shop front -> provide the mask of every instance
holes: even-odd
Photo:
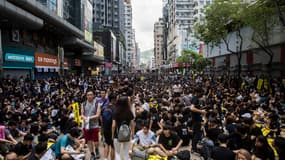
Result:
[[[43,53],[36,52],[35,55],[35,73],[36,79],[44,79],[53,77],[57,77],[60,67],[59,69],[60,64],[57,56]],[[64,59],[64,68],[65,70],[68,69],[68,64],[67,59]]]
[[[3,74],[5,78],[9,77],[10,78],[15,78],[17,79],[21,77],[25,78],[34,79],[34,74],[33,70],[34,66],[34,55],[32,50],[28,50],[15,48],[3,48]]]

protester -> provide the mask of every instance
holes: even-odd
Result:
[[[146,121],[142,126],[142,129],[137,132],[136,133],[131,145],[129,153],[132,157],[135,153],[145,153],[146,155],[151,154],[157,154],[164,157],[168,156],[159,148],[159,146],[156,141],[156,134],[149,130],[149,125]]]
[[[167,124],[163,126],[163,131],[160,135],[159,138],[158,143],[160,147],[164,153],[166,155],[170,157],[173,156],[175,156],[178,152],[183,142],[177,134],[172,132],[173,128],[172,126],[171,128],[171,124]]]
[[[126,96],[121,96],[123,97],[119,97],[119,98],[116,105],[116,109],[113,115],[112,130],[112,139],[114,140],[115,158],[117,160],[123,160],[129,156],[130,141],[134,134],[134,116],[131,110],[129,98]],[[123,137],[119,136],[123,135]],[[124,139],[119,139],[122,138]]]
[[[83,103],[81,111],[82,112],[81,115],[83,119],[84,123],[84,137],[88,145],[89,150],[91,154],[91,160],[98,159],[100,158],[99,148],[99,122],[101,111],[101,106],[96,104],[96,100],[94,98],[94,92],[90,90],[91,91],[87,91],[87,100]]]
[[[49,142],[58,143],[61,136],[69,134],[72,128],[79,128],[83,122],[84,133],[95,132],[89,137],[85,133],[84,138],[97,143],[89,147],[93,159],[97,157],[96,149],[99,143],[98,133],[101,126],[105,147],[104,158],[115,158],[106,152],[113,146],[118,153],[128,157],[129,145],[134,139],[133,134],[146,128],[145,123],[149,124],[148,132],[152,132],[159,136],[164,135],[166,124],[171,124],[171,132],[183,141],[182,148],[190,150],[189,145],[192,141],[192,152],[201,153],[201,144],[207,144],[207,149],[210,157],[216,147],[221,147],[217,136],[221,133],[228,135],[227,147],[222,148],[228,151],[239,151],[236,157],[248,157],[241,154],[242,150],[253,153],[255,157],[263,157],[284,159],[283,142],[280,138],[284,138],[285,89],[281,79],[277,79],[261,77],[249,74],[242,76],[241,82],[238,77],[226,75],[216,76],[210,76],[196,73],[184,76],[172,73],[159,75],[155,74],[131,74],[111,76],[68,76],[60,78],[49,78],[33,81],[24,77],[19,80],[8,77],[1,80],[0,87],[0,96],[1,100],[0,115],[1,130],[0,137],[0,150],[3,157],[14,149],[15,144],[19,143],[26,134],[32,134],[34,138],[31,151],[34,156],[36,144]],[[123,142],[118,142],[120,128],[128,133]],[[112,109],[112,124],[106,124],[106,117]],[[174,94],[173,85],[177,85],[180,90]],[[80,109],[73,104],[78,104],[84,112],[80,117]],[[124,151],[117,149],[119,145],[124,145]],[[276,150],[275,154],[272,154],[271,148]],[[122,97],[127,97],[123,104]],[[110,106],[111,110],[103,110]],[[88,114],[87,110],[92,110],[92,113]],[[116,160],[122,158],[115,155]],[[105,132],[111,128],[112,132]],[[113,97],[118,97],[119,102]],[[119,123],[124,123],[122,128]],[[39,151],[36,157],[41,155]]]
[[[72,159],[72,155],[80,154],[82,149],[82,147],[80,144],[79,139],[78,139],[80,135],[80,131],[78,129],[74,128],[72,129],[71,129],[70,133],[66,134],[59,139],[53,146],[51,146],[52,149],[55,153],[56,158],[64,160],[70,160]],[[78,148],[74,150],[76,151],[70,151],[66,149],[66,147],[71,146],[71,147],[75,145],[76,143]]]
[[[31,134],[28,134],[24,136],[23,142],[19,142],[19,143],[15,145],[14,150],[14,151],[20,159],[24,159],[24,160],[28,158],[30,155],[31,157],[32,151],[31,153],[32,149],[32,142],[34,138],[33,137]]]
[[[107,160],[110,155],[110,160],[114,160],[115,156],[114,149],[114,143],[112,138],[112,134],[111,129],[112,131],[112,126],[113,114],[116,108],[115,103],[116,105],[117,95],[114,93],[113,93],[108,96],[109,103],[108,104],[108,105],[103,107],[101,112],[102,116],[102,128],[104,139],[104,158]]]

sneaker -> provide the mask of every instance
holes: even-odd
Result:
[[[100,159],[100,153],[97,149],[96,154],[95,158],[97,159]]]
[[[95,160],[96,158],[94,154],[91,154],[90,159],[91,160]]]

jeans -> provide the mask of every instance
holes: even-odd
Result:
[[[129,157],[129,153],[130,145],[131,145],[130,141],[128,142],[118,142],[118,139],[114,139],[114,143],[115,155],[115,160],[127,160],[131,159]]]

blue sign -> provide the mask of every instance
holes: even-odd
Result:
[[[19,54],[7,53],[5,55],[5,61],[9,61],[20,62],[30,63],[34,63],[34,56],[23,55]]]

